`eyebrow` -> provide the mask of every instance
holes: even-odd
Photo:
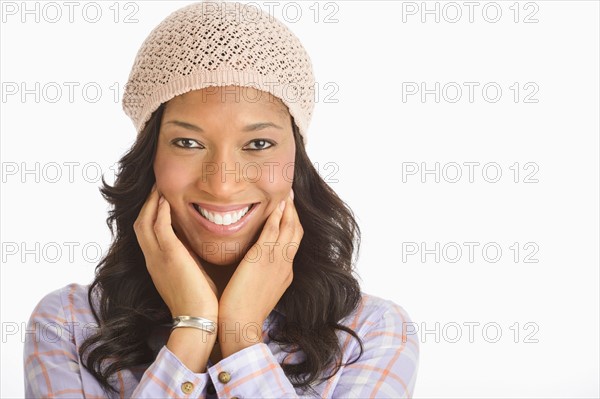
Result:
[[[248,132],[252,132],[264,129],[271,127],[279,129],[283,129],[282,127],[271,122],[258,122],[245,126],[241,131]],[[172,120],[165,123],[163,125],[172,124],[190,130],[197,132],[204,132],[204,130],[200,127],[190,123],[176,120]]]

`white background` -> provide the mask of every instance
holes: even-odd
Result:
[[[415,398],[490,397],[599,398],[599,214],[599,3],[594,1],[477,2],[471,21],[465,3],[372,1],[341,1],[317,4],[297,1],[282,12],[287,2],[278,3],[273,13],[298,35],[311,56],[321,94],[309,131],[308,153],[322,173],[333,188],[353,209],[364,234],[357,271],[364,291],[395,301],[407,310],[420,329],[421,353]],[[121,110],[120,98],[137,50],[152,28],[185,2],[121,2],[116,24],[113,1],[96,3],[103,13],[97,24],[84,20],[94,17],[93,7],[82,13],[85,2],[78,3],[70,24],[67,6],[57,1],[62,17],[54,24],[57,8],[30,1],[27,6],[40,12],[22,16],[22,2],[2,2],[1,55],[2,107],[0,116],[2,171],[1,210],[2,255],[1,278],[2,343],[0,397],[22,397],[22,330],[33,308],[44,295],[71,282],[86,284],[92,281],[98,246],[107,250],[111,236],[105,224],[108,209],[99,192],[96,174],[99,166],[109,183],[114,182],[114,165],[135,139],[134,127]],[[440,82],[439,103],[431,93],[422,100],[419,94],[402,98],[411,82],[432,89]],[[81,93],[86,82],[102,87],[102,96],[93,104],[94,91]],[[21,98],[21,83],[31,90],[39,82],[39,103],[33,93]],[[439,164],[439,183],[433,174],[420,175],[422,169],[434,169]],[[470,182],[466,162],[479,163]],[[72,103],[65,82],[77,82]],[[477,82],[472,103],[465,82]],[[465,241],[478,243],[471,261]],[[470,341],[466,322],[479,323]],[[422,14],[423,7],[439,10],[439,23],[433,14]],[[407,251],[413,243],[425,246],[414,255]],[[402,175],[412,165],[419,167],[416,175]],[[498,85],[503,92],[496,103],[491,101]],[[462,97],[453,103],[456,86],[462,87]],[[61,98],[54,102],[56,84],[63,89]],[[453,182],[459,164],[463,177]],[[66,243],[75,243],[72,259]],[[74,161],[72,177],[65,163]],[[422,250],[435,250],[422,260]],[[16,83],[19,93],[7,94]],[[123,23],[130,13],[135,23]],[[458,8],[463,16],[453,23]],[[294,22],[297,7],[303,15]],[[503,175],[493,183],[498,168]],[[524,23],[527,15],[538,22]],[[493,23],[498,8],[503,14]],[[502,335],[493,343],[498,327]],[[483,96],[482,86],[492,86]],[[494,247],[502,250],[498,260]]]

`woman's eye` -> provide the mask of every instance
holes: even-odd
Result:
[[[198,142],[192,139],[186,138],[180,138],[173,141],[174,142],[176,146],[187,149],[196,148],[203,148]],[[196,144],[196,146],[193,145]]]
[[[274,145],[272,143],[266,140],[261,139],[257,139],[250,142],[250,148],[245,147],[247,148],[245,149],[252,150],[263,150],[269,148]]]

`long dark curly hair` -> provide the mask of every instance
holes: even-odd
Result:
[[[357,308],[361,297],[359,284],[354,275],[354,266],[360,245],[360,231],[352,211],[323,180],[308,158],[299,131],[291,116],[292,127],[296,145],[293,187],[296,206],[304,234],[293,263],[293,280],[276,307],[285,314],[285,319],[269,331],[270,339],[283,345],[288,353],[302,351],[306,358],[299,364],[281,364],[282,368],[294,386],[312,391],[311,384],[331,378],[342,366],[342,348],[335,330],[341,330],[358,340],[360,353],[346,364],[354,363],[363,353],[362,342],[354,330],[338,323]],[[131,148],[121,159],[114,187],[102,179],[101,194],[112,206],[106,222],[112,234],[113,241],[107,253],[96,266],[94,279],[89,288],[88,299],[99,328],[83,342],[79,350],[84,366],[99,381],[106,392],[117,391],[109,381],[112,375],[121,370],[152,363],[156,357],[147,342],[153,328],[171,321],[170,312],[157,291],[146,268],[145,259],[134,232],[133,225],[155,181],[153,162],[156,151],[160,125],[164,108],[164,103],[155,111]],[[99,308],[97,313],[94,304],[94,292],[99,293]]]

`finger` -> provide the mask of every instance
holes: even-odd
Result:
[[[297,228],[295,229],[294,234],[287,246],[285,252],[286,260],[291,261],[293,260],[298,250],[304,233],[303,229],[299,223]]]
[[[292,188],[290,191],[290,200],[288,206],[286,206],[284,214],[282,218],[282,224],[280,227],[280,236],[278,240],[285,248],[285,260],[292,261],[296,254],[303,236],[304,231],[294,201],[294,193]]]
[[[292,189],[291,193],[291,197],[292,199],[291,204],[291,208],[293,211],[294,220],[296,224],[296,230],[295,228],[296,233],[299,233],[300,237],[302,237],[304,232],[296,206],[294,202],[294,194]]]
[[[283,212],[279,227],[279,234],[277,238],[277,241],[284,245],[292,241],[296,231],[300,228],[299,218],[296,211],[291,195],[286,198],[286,206]]]
[[[153,207],[156,208],[157,202],[160,195],[157,189],[155,184],[149,194],[141,208],[136,222],[141,222],[152,219],[153,222],[153,215]]]
[[[134,230],[141,248],[144,252],[155,250],[158,246],[153,227],[156,216],[156,210],[158,206],[158,202],[159,192],[155,187],[149,195],[141,209],[139,214],[134,224]]]
[[[162,196],[160,202],[159,200],[156,222],[154,224],[154,232],[159,246],[162,251],[170,251],[179,247],[181,243],[174,231],[171,222],[170,203]]]
[[[291,203],[286,206],[286,210],[282,219],[282,225],[280,228],[280,235],[277,241],[280,243],[282,258],[286,261],[292,263],[295,256],[298,251],[303,235],[304,231],[300,222],[299,216],[292,199]],[[289,217],[284,223],[283,219]]]
[[[269,216],[257,241],[258,244],[261,245],[266,242],[276,242],[279,234],[279,228],[280,222],[283,212],[281,208],[281,203],[285,203],[285,201],[281,201],[271,213]]]

